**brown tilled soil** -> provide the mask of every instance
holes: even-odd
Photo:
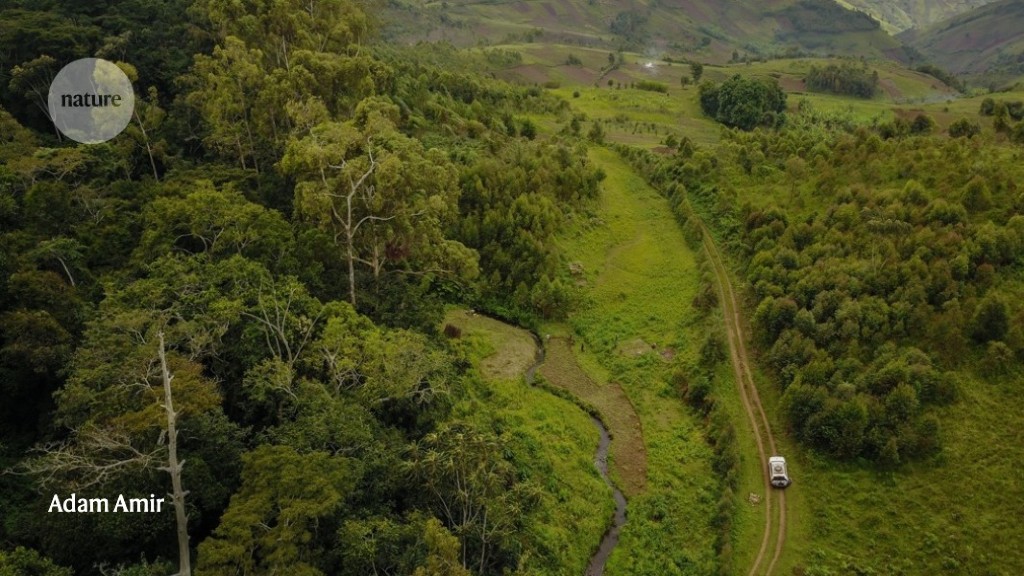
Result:
[[[565,389],[587,404],[597,409],[612,438],[610,454],[612,469],[618,477],[622,491],[629,498],[643,491],[646,485],[647,459],[640,421],[624,391],[617,383],[598,384],[584,372],[577,362],[567,339],[555,337],[548,340],[546,347],[546,359],[539,371],[551,385]]]

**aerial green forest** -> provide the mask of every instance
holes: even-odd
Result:
[[[951,72],[882,29],[893,25],[831,1],[740,2],[726,22],[705,20],[705,2],[495,3],[328,0],[6,0],[0,7],[0,576],[431,576],[1023,574],[1024,394],[1024,79],[1001,51],[997,76]],[[111,60],[133,83],[135,108],[126,130],[106,143],[80,144],[61,134],[47,112],[49,86],[64,65],[84,56]],[[56,502],[119,498],[164,498],[159,513],[64,510]],[[792,488],[768,485],[766,457],[786,455]],[[763,15],[786,24],[773,34],[754,26]],[[663,16],[686,12],[673,33]]]

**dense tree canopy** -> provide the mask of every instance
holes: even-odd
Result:
[[[829,64],[823,67],[812,66],[805,79],[805,83],[809,91],[836,93],[864,98],[871,98],[877,93],[879,80],[877,71],[870,71],[865,64],[860,67],[846,61],[839,64]]]
[[[780,126],[783,122],[786,108],[786,96],[776,80],[748,78],[737,74],[719,86],[707,81],[700,85],[699,96],[702,110],[708,116],[730,127],[751,130],[759,126],[772,127]]]
[[[576,138],[543,135],[530,114],[561,114],[565,104],[534,89],[515,87],[477,74],[478,58],[439,46],[411,49],[373,45],[371,20],[358,4],[344,0],[89,3],[53,1],[6,4],[0,12],[0,65],[5,73],[0,114],[0,389],[0,465],[17,473],[1,476],[0,573],[98,574],[101,566],[134,561],[125,574],[169,573],[179,564],[180,527],[196,574],[246,573],[363,574],[376,570],[426,576],[511,573],[525,560],[543,566],[550,548],[521,532],[538,488],[503,446],[507,432],[480,413],[468,419],[454,408],[481,386],[461,344],[440,337],[438,326],[445,304],[474,305],[531,321],[564,313],[570,292],[558,279],[565,267],[552,237],[596,196],[599,177]],[[138,114],[126,133],[103,145],[79,146],[60,138],[39,115],[40,88],[58,65],[88,52],[121,61],[138,89]],[[38,515],[47,494],[88,490],[163,494],[171,491],[168,435],[174,435],[185,505],[179,526],[174,516]],[[466,498],[457,488],[466,466],[488,468],[494,473],[473,478]]]
[[[631,151],[631,159],[678,204],[685,199],[727,239],[743,262],[750,289],[753,334],[764,360],[784,391],[782,406],[795,436],[809,445],[841,459],[867,458],[888,465],[935,454],[941,438],[934,408],[957,398],[958,371],[982,364],[984,376],[1005,372],[1024,355],[1022,308],[1005,297],[1019,287],[1020,249],[1024,244],[1024,208],[1016,182],[1022,175],[1009,148],[969,146],[963,140],[939,136],[884,140],[870,130],[819,122],[809,109],[782,132],[731,133],[717,155],[701,150],[664,159]]]

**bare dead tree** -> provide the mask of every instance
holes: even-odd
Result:
[[[35,476],[40,486],[70,485],[77,490],[104,484],[128,471],[147,468],[160,460],[162,449],[158,447],[149,452],[142,452],[132,445],[129,435],[123,431],[110,427],[101,427],[89,424],[73,431],[69,441],[47,444],[36,449],[41,456],[27,460],[11,472]]]
[[[181,475],[184,464],[184,459],[179,461],[177,453],[177,431],[176,427],[178,414],[173,407],[173,398],[171,384],[173,377],[167,366],[165,349],[164,334],[158,332],[160,366],[164,393],[163,405],[167,420],[167,465],[160,468],[171,475],[172,487],[171,496],[175,511],[179,556],[179,576],[191,576],[188,527],[185,505],[185,497],[187,493],[182,486]]]
[[[374,221],[387,221],[395,217],[384,217],[371,214],[358,218],[355,213],[354,203],[358,200],[362,200],[365,204],[369,204],[375,194],[375,186],[366,182],[376,170],[378,166],[371,149],[368,145],[367,151],[369,166],[358,178],[354,178],[350,175],[348,179],[348,190],[343,193],[339,194],[329,192],[332,186],[328,183],[325,169],[321,169],[321,177],[328,195],[332,198],[331,207],[333,220],[340,226],[340,234],[335,234],[335,243],[342,237],[345,244],[349,277],[350,304],[356,307],[355,270],[355,264],[359,259],[356,253],[355,244],[356,236],[361,226],[367,222]],[[328,165],[332,170],[344,171],[348,166],[348,162],[343,159],[340,165]],[[340,210],[333,200],[340,199],[344,201],[344,211]]]
[[[160,180],[157,168],[155,162],[153,149],[141,115],[139,113],[138,105],[137,105],[134,112],[134,117],[139,128],[147,153],[155,182]]]
[[[162,390],[158,401],[164,409],[167,424],[152,450],[147,451],[139,450],[128,431],[110,425],[102,426],[87,424],[73,431],[70,438],[63,442],[47,444],[36,450],[41,456],[27,460],[10,472],[35,476],[40,486],[70,485],[77,490],[104,484],[128,472],[154,468],[169,473],[173,490],[170,494],[175,511],[179,558],[179,576],[191,576],[191,570],[185,497],[189,494],[182,486],[182,471],[185,461],[179,459],[177,451],[177,422],[179,413],[174,410],[171,383],[174,377],[167,366],[164,335],[158,332],[159,367]],[[148,379],[153,373],[148,370],[139,386],[149,388]]]

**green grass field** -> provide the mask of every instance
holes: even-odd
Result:
[[[670,134],[678,138],[685,136],[699,144],[712,145],[719,141],[721,126],[703,115],[698,102],[698,91],[696,85],[681,86],[681,78],[690,76],[690,66],[684,63],[668,62],[637,53],[625,53],[622,65],[610,72],[604,72],[608,65],[607,50],[549,44],[512,44],[500,47],[521,54],[522,64],[494,71],[499,76],[513,81],[542,85],[558,85],[551,92],[570,101],[575,110],[603,123],[608,141],[651,148],[659,147]],[[840,113],[861,124],[890,121],[898,115],[910,119],[920,113],[928,114],[936,121],[938,130],[944,130],[957,119],[967,117],[979,120],[983,127],[991,128],[991,119],[976,116],[983,96],[964,97],[932,77],[890,62],[870,61],[869,65],[880,74],[879,95],[866,99],[806,91],[802,81],[811,66],[823,66],[837,60],[798,58],[725,65],[705,64],[703,79],[719,83],[736,74],[776,79],[787,93],[791,113],[804,99],[819,111]],[[667,94],[629,88],[642,80],[662,83],[669,89]],[[1024,98],[1024,91],[995,94],[996,99],[1017,100]],[[571,66],[565,63],[571,55],[583,64]]]
[[[597,383],[615,382],[622,386],[641,420],[648,457],[647,485],[643,493],[631,498],[621,540],[609,562],[606,575],[707,574],[714,571],[713,532],[709,524],[718,498],[717,479],[712,477],[710,466],[711,453],[695,414],[682,403],[668,381],[674,366],[696,354],[702,338],[691,321],[690,306],[699,279],[693,254],[688,248],[666,202],[609,150],[593,149],[590,157],[608,174],[594,218],[576,223],[560,242],[567,257],[583,266],[585,282],[580,291],[585,303],[566,325],[546,326],[545,331],[560,336],[570,328],[586,350],[575,349],[581,365]]]
[[[644,491],[647,478],[647,456],[641,423],[622,387],[616,383],[598,382],[582,369],[574,353],[574,346],[566,337],[554,337],[546,343],[546,358],[540,372],[550,384],[567,391],[589,408],[598,412],[609,433],[615,440],[609,448],[610,476],[626,497],[632,497]]]
[[[504,442],[524,476],[534,481],[540,489],[539,504],[527,519],[530,540],[545,551],[547,558],[527,557],[523,564],[528,574],[555,575],[583,573],[593,549],[597,546],[614,509],[611,493],[598,474],[593,461],[598,442],[598,433],[588,414],[571,402],[536,387],[526,385],[521,371],[534,362],[535,345],[528,332],[483,316],[467,314],[464,310],[451,310],[445,321],[462,329],[462,337],[471,351],[471,356],[485,378],[469,399],[455,408],[468,419],[483,423],[494,423],[504,430]]]

